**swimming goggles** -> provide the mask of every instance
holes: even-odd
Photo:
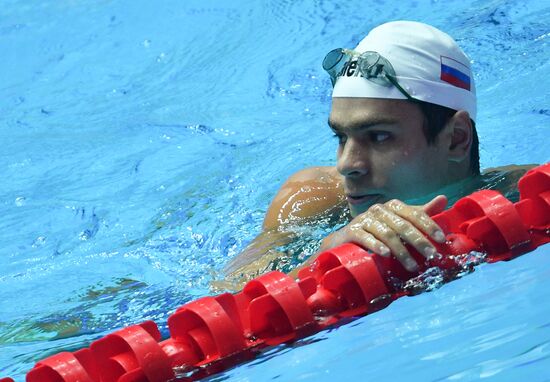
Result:
[[[368,51],[361,53],[355,51],[342,48],[338,48],[329,52],[325,57],[323,61],[323,69],[330,75],[332,84],[334,86],[337,78],[346,75],[350,76],[355,75],[355,71],[358,70],[361,77],[379,85],[386,86],[395,86],[408,100],[417,101],[398,83],[395,72],[390,62],[378,53],[373,51]]]

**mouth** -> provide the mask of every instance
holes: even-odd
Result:
[[[379,194],[348,194],[347,193],[346,198],[349,204],[354,205],[371,204],[371,205],[376,203],[382,200],[383,199],[383,195]]]

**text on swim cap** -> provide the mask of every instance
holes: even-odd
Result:
[[[365,73],[364,67],[363,70],[359,70],[358,65],[358,60],[348,60],[344,65],[336,77],[343,77],[341,76],[350,77],[362,77],[371,78],[375,78],[380,76],[384,69],[384,64],[376,64],[368,66],[367,72]]]

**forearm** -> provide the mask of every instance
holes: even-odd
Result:
[[[310,257],[301,265],[297,268],[291,271],[289,275],[296,278],[298,270],[303,267],[310,265],[317,257],[321,253],[334,247],[338,245],[337,243],[341,234],[341,231],[335,231],[327,236],[321,241],[321,245],[316,253]]]
[[[275,249],[291,242],[296,235],[290,231],[268,230],[263,232],[259,235],[239,254],[226,266],[224,272],[227,277],[246,277],[246,275],[255,275],[260,271],[266,270],[270,263],[282,255]]]
[[[318,251],[318,253],[320,253],[336,246],[334,243],[338,241],[341,234],[340,230],[333,232],[327,236],[321,241],[321,245]]]

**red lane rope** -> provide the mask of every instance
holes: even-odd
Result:
[[[460,269],[460,256],[475,251],[486,253],[488,262],[508,260],[531,251],[539,246],[550,242],[550,163],[528,171],[519,181],[520,201],[513,204],[496,191],[482,190],[461,199],[450,209],[433,217],[446,233],[447,242],[443,244],[433,243],[442,257],[429,261],[409,247],[421,268],[415,273],[408,272],[395,258],[386,258],[372,254],[356,245],[348,243],[320,254],[312,264],[298,271],[299,281],[277,271],[268,273],[248,282],[240,293],[201,298],[184,305],[168,318],[170,337],[162,342],[157,325],[152,320],[119,330],[93,342],[90,347],[72,353],[63,352],[39,361],[26,377],[26,382],[167,382],[175,378],[191,381],[222,371],[244,360],[250,359],[262,348],[295,340],[320,331],[346,317],[369,314],[385,307],[396,299],[410,293],[403,287],[407,281],[433,266],[446,270]],[[14,382],[9,378],[2,378],[0,382]]]

